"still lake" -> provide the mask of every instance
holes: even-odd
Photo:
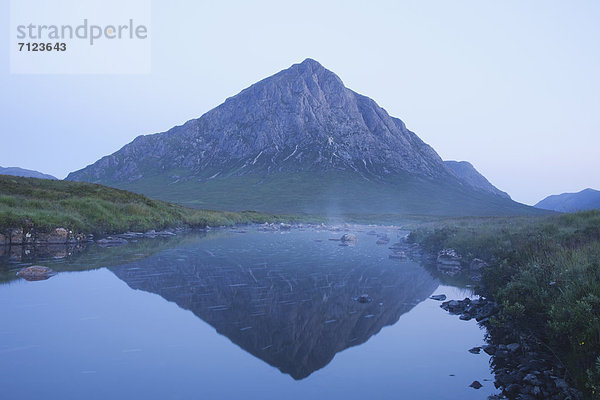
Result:
[[[469,290],[441,283],[438,275],[413,261],[390,259],[389,245],[376,244],[379,235],[387,235],[393,243],[406,233],[391,227],[352,226],[349,231],[359,239],[350,247],[329,239],[339,238],[346,232],[315,228],[269,231],[251,227],[182,234],[172,238],[141,239],[119,247],[104,248],[95,244],[73,254],[55,254],[30,258],[7,254],[0,261],[0,382],[4,399],[231,399],[248,398],[273,399],[484,399],[495,392],[487,354],[470,354],[467,349],[484,344],[484,332],[475,321],[462,321],[439,308],[440,302],[428,299],[431,294],[445,293],[449,299],[469,297]],[[19,268],[33,264],[49,266],[59,273],[47,280],[30,282],[15,277]],[[484,385],[478,391],[468,386],[476,379]],[[362,304],[355,299],[367,293],[371,301]]]

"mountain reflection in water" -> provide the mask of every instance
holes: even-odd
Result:
[[[396,323],[400,317],[429,296],[439,283],[417,263],[389,260],[387,246],[376,246],[376,237],[359,233],[356,246],[342,246],[326,239],[341,236],[341,233],[296,230],[285,233],[251,231],[244,234],[232,233],[194,242],[185,246],[166,250],[142,260],[108,268],[132,288],[157,294],[184,309],[189,310],[243,349],[297,380],[302,379],[331,362],[337,352],[365,342],[384,327]],[[373,301],[361,304],[353,299],[362,294],[368,294]]]

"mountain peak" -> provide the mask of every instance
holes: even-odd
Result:
[[[306,73],[310,74],[326,72],[333,73],[328,70],[321,64],[315,60],[310,58],[306,58],[305,60],[299,63],[294,64],[288,68],[283,71],[296,71],[299,73]]]
[[[395,212],[432,213],[430,198],[436,198],[436,204],[441,204],[439,191],[450,190],[442,195],[447,201],[439,213],[461,212],[455,207],[456,199],[474,196],[476,205],[484,210],[491,209],[481,196],[487,194],[468,185],[447,167],[437,153],[406,127],[400,119],[392,117],[373,100],[346,87],[338,76],[313,59],[308,58],[303,61],[262,80],[250,86],[200,117],[163,133],[138,137],[120,150],[79,171],[71,173],[66,179],[110,184],[165,198],[185,187],[186,198],[168,198],[185,203],[191,198],[204,208],[219,207],[280,211],[284,210],[320,213],[328,206],[341,210],[366,210],[372,213]],[[490,194],[490,201],[499,203],[497,210],[519,210],[508,199]],[[242,200],[231,194],[232,190],[240,190]],[[372,185],[372,190],[366,190],[364,185]]]
[[[319,62],[311,58],[307,58],[298,65],[300,65],[308,67],[315,69],[322,68],[324,68]]]
[[[300,63],[295,64],[275,75],[265,79],[258,83],[268,82],[275,83],[281,86],[292,84],[296,81],[305,82],[301,84],[309,89],[318,87],[322,90],[328,92],[341,92],[346,89],[341,79],[333,72],[329,70],[317,61],[308,57]],[[285,79],[277,79],[279,77]],[[310,91],[314,94],[314,90]]]

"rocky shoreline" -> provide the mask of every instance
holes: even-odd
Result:
[[[578,391],[569,386],[566,380],[568,374],[565,368],[549,349],[544,348],[536,339],[513,331],[510,322],[495,324],[493,320],[495,316],[501,317],[501,310],[493,300],[481,297],[475,299],[451,300],[446,301],[446,296],[441,294],[430,297],[434,300],[442,301],[441,308],[465,321],[474,319],[487,330],[486,340],[488,345],[473,348],[467,351],[478,354],[481,350],[491,356],[491,364],[495,377],[495,387],[501,390],[501,394],[490,397],[491,400],[503,399],[518,400],[578,400],[582,397]],[[489,266],[485,261],[478,259],[466,260],[453,249],[444,249],[435,254],[427,254],[423,252],[415,251],[421,260],[436,264],[439,271],[450,276],[465,272],[470,273],[470,279],[475,283],[480,282],[483,270]]]
[[[62,227],[55,228],[49,231],[43,231],[32,228],[14,228],[0,232],[0,256],[9,256],[14,259],[23,259],[31,256],[62,258],[72,254],[88,245],[94,243],[102,247],[112,247],[125,245],[130,241],[135,241],[142,239],[166,238],[194,230],[199,231],[208,231],[227,228],[227,226],[213,227],[207,226],[203,228],[195,228],[181,227],[159,230],[151,230],[144,232],[131,231],[127,232],[105,235],[97,237],[93,234],[78,233]],[[257,226],[259,230],[272,231],[279,230],[283,231],[292,229],[293,225],[282,223],[266,223]],[[249,224],[240,224],[230,228],[244,226]],[[314,225],[318,228],[323,225]]]
[[[178,228],[159,231],[152,230],[145,232],[128,232],[109,235],[97,238],[92,234],[77,233],[62,227],[58,227],[50,231],[40,231],[33,228],[28,229],[18,228],[10,229],[0,234],[0,256],[8,256],[12,259],[18,260],[33,257],[44,257],[63,258],[83,249],[90,244],[95,243],[102,247],[108,247],[124,245],[131,241],[145,238],[172,237],[189,229],[183,228]]]
[[[29,229],[18,228],[10,229],[0,234],[0,246],[16,246],[39,245],[74,244],[96,242],[100,244],[117,243],[126,243],[127,240],[141,238],[152,238],[170,236],[174,236],[179,232],[185,231],[185,228],[168,229],[160,231],[152,230],[145,232],[128,232],[104,236],[96,241],[94,234],[77,233],[62,227],[58,227],[48,232],[44,231],[40,231],[33,228]]]
[[[490,397],[491,400],[507,399],[516,400],[532,400],[536,399],[555,400],[580,400],[580,393],[569,386],[565,379],[567,372],[558,360],[548,351],[543,349],[535,342],[522,336],[517,337],[505,327],[497,328],[489,319],[499,313],[498,305],[493,301],[482,297],[476,299],[450,300],[444,302],[439,306],[453,315],[458,315],[461,320],[469,320],[474,319],[487,330],[486,345],[469,349],[471,353],[478,354],[482,351],[491,356],[492,369],[495,375],[495,387],[501,390],[501,394]],[[429,297],[434,300],[443,301],[446,295],[436,295]]]

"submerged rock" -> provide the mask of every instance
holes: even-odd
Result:
[[[439,295],[434,295],[430,296],[430,299],[438,301],[442,301],[446,300],[447,296],[444,294],[437,294]]]
[[[479,389],[484,386],[478,381],[473,381],[469,386],[475,389]]]
[[[359,296],[355,299],[360,303],[368,303],[372,301],[371,297],[367,294],[363,294]]]
[[[57,274],[55,271],[48,267],[43,266],[39,266],[33,265],[35,266],[26,267],[21,269],[17,272],[17,276],[29,281],[45,280]]]
[[[122,238],[116,237],[109,237],[111,236],[104,238],[97,241],[96,243],[102,246],[115,246],[127,244],[128,242],[127,240]],[[145,234],[148,235],[148,233]]]
[[[390,255],[389,256],[390,259],[398,259],[403,260],[407,258],[406,254],[402,251],[397,251]]]

